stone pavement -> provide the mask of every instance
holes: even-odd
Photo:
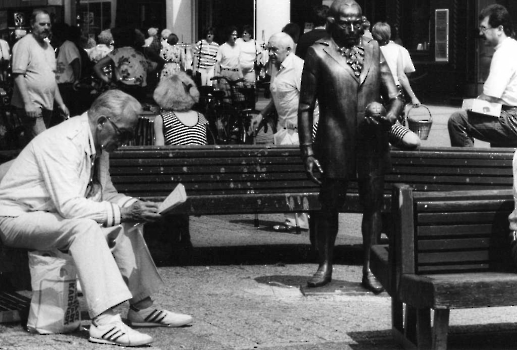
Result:
[[[282,220],[282,214],[260,215],[260,227],[254,228],[252,215],[204,216],[191,218],[191,230],[193,250],[189,253],[179,248],[161,248],[152,244],[152,233],[148,233],[150,247],[167,288],[154,297],[165,308],[194,315],[194,324],[189,327],[174,329],[161,328],[144,330],[156,339],[150,349],[237,349],[322,350],[345,349],[362,350],[401,349],[391,338],[390,299],[386,293],[376,296],[360,288],[362,239],[359,232],[361,214],[340,214],[340,228],[336,246],[334,279],[330,286],[318,292],[304,293],[306,280],[316,269],[315,259],[310,250],[308,233],[297,234],[277,233],[270,229],[271,225]],[[511,307],[451,311],[449,349],[505,349],[517,347],[517,309]],[[20,323],[0,324],[0,350],[50,349],[54,350],[75,349],[110,349],[108,345],[98,345],[87,342],[89,321],[86,317],[80,330],[72,334],[43,336],[29,334]],[[429,106],[433,117],[433,124],[428,140],[423,141],[423,146],[450,146],[445,122],[454,108],[442,106]],[[124,317],[128,304],[124,304],[118,307]]]

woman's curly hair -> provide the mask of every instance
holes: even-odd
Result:
[[[153,95],[155,102],[159,105],[162,110],[187,111],[191,109],[193,105],[199,101],[200,94],[194,81],[184,72],[181,71],[170,76],[163,77],[156,88]]]

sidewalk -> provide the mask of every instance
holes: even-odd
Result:
[[[168,309],[193,315],[195,321],[191,327],[175,329],[160,328],[142,330],[153,336],[155,340],[151,349],[175,349],[208,350],[217,349],[333,350],[342,349],[365,350],[401,349],[391,338],[390,299],[386,292],[376,296],[360,287],[362,242],[360,230],[361,214],[340,214],[340,229],[336,243],[334,281],[321,292],[307,293],[304,287],[308,278],[315,272],[316,264],[310,250],[308,233],[296,234],[276,233],[269,228],[284,217],[280,214],[260,215],[260,227],[254,228],[252,215],[204,216],[191,218],[191,232],[194,249],[190,257],[180,250],[171,251],[168,257],[153,252],[167,288],[154,297],[158,303]],[[517,308],[509,307],[451,311],[449,349],[507,349],[517,344],[516,320]],[[21,324],[0,324],[0,350],[49,349],[53,350],[84,349],[119,349],[114,347],[89,343],[87,328],[90,320],[85,320],[80,331],[71,334],[40,336],[27,333]],[[429,105],[433,118],[433,124],[428,140],[422,141],[422,146],[450,146],[446,125],[448,117],[456,108]],[[124,316],[127,309],[127,303],[118,307]]]

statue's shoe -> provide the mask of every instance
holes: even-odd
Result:
[[[363,275],[362,281],[361,285],[366,289],[374,293],[374,294],[378,294],[384,291],[383,287],[374,275],[373,275],[370,270],[368,273]]]
[[[325,271],[319,270],[308,280],[307,284],[309,288],[310,286],[311,288],[323,286],[327,284],[331,281],[331,273],[326,273]]]

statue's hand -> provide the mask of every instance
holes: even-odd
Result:
[[[392,128],[392,123],[387,117],[383,116],[369,116],[365,118],[367,123],[370,127],[379,128],[383,131],[388,131]]]
[[[314,174],[314,168],[315,166],[320,173],[320,174],[324,174],[321,166],[318,160],[312,156],[309,156],[304,159],[304,163],[307,175],[310,180],[318,184],[319,185],[321,185],[321,181],[316,178]]]
[[[387,115],[386,109],[383,105],[375,101],[368,104],[365,109],[365,120],[370,130],[374,130],[389,131],[393,123]]]

